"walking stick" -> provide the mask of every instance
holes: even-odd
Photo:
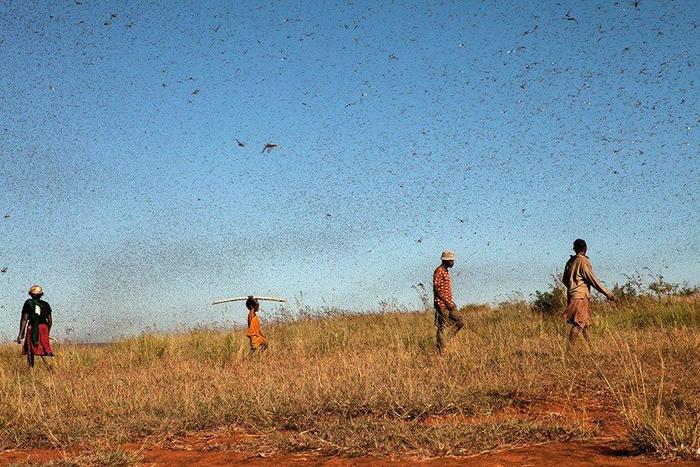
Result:
[[[44,355],[40,355],[41,359],[45,365],[48,371],[52,373],[53,372],[53,368],[46,360]]]
[[[48,356],[53,356],[53,354],[48,352],[47,352],[46,348],[43,343],[40,342],[40,344],[45,354],[45,355],[44,355],[40,355],[41,359],[46,366],[48,371],[52,373],[53,369],[52,366],[46,361],[45,356],[46,355],[50,355]]]

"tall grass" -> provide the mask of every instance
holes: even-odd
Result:
[[[628,428],[625,434],[637,450],[665,457],[698,457],[698,417],[700,413],[700,308],[697,302],[642,298],[615,305],[596,305],[596,325],[590,347],[582,341],[573,351],[567,352],[563,319],[534,313],[525,302],[464,309],[468,328],[451,341],[447,355],[434,354],[434,326],[431,312],[359,314],[325,312],[269,323],[264,327],[272,345],[268,353],[248,357],[246,340],[241,331],[196,330],[178,334],[146,334],[101,347],[57,346],[56,371],[27,370],[15,346],[0,346],[0,445],[6,448],[90,445],[98,440],[116,443],[148,437],[154,441],[190,431],[231,427],[262,435],[269,448],[289,451],[315,449],[334,454],[414,454],[425,455],[468,454],[503,446],[594,437],[604,421],[592,419],[585,408],[592,400],[623,419]],[[556,417],[536,408],[542,403],[566,404],[568,418]]]

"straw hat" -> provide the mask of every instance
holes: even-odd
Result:
[[[29,294],[34,295],[38,295],[43,294],[43,288],[40,286],[36,284],[35,284],[31,286],[29,290]]]
[[[441,260],[445,261],[446,260],[450,260],[454,261],[455,260],[455,256],[454,252],[450,251],[451,250],[446,250],[445,252],[444,250],[441,256]]]

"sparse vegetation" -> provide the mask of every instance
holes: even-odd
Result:
[[[637,299],[642,297],[653,298],[672,298],[695,297],[700,296],[700,286],[691,286],[687,282],[681,283],[673,283],[666,281],[661,274],[655,276],[651,274],[646,281],[640,272],[635,272],[634,274],[625,276],[626,280],[623,284],[615,284],[611,291],[621,300]]]
[[[546,315],[552,315],[561,314],[566,307],[567,301],[567,296],[565,287],[559,278],[562,275],[551,275],[550,291],[535,291],[534,298],[532,304],[533,309],[536,311]]]
[[[29,462],[25,464],[29,467],[35,466],[54,467],[98,467],[102,466],[119,467],[126,467],[140,464],[141,456],[136,452],[129,451],[118,447],[97,447],[89,452],[82,454],[72,455],[65,452],[60,458],[46,462],[41,463],[35,462]]]
[[[146,334],[101,347],[60,345],[53,375],[40,367],[29,373],[15,346],[0,346],[0,444],[6,448],[85,446],[87,453],[76,461],[85,464],[96,455],[108,455],[90,447],[94,440],[113,445],[146,438],[156,442],[185,432],[230,427],[261,435],[265,449],[290,452],[309,449],[339,455],[464,455],[505,446],[556,440],[584,439],[597,435],[603,422],[588,415],[584,401],[594,401],[628,427],[617,434],[628,439],[636,451],[662,457],[699,458],[698,422],[700,415],[700,305],[693,297],[663,298],[645,294],[618,303],[594,305],[595,327],[590,348],[582,342],[575,353],[567,353],[563,318],[533,311],[533,306],[523,302],[463,308],[468,328],[451,343],[447,356],[434,355],[433,312],[342,313],[333,310],[286,312],[265,326],[273,347],[265,354],[248,358],[246,341],[241,330],[199,330],[173,335]],[[544,404],[562,406],[568,415],[562,418],[540,408]],[[115,455],[128,463],[125,453]]]

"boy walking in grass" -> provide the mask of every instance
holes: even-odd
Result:
[[[28,364],[31,369],[34,365],[35,356],[39,356],[43,359],[47,356],[53,356],[49,335],[52,324],[52,310],[48,302],[41,299],[43,295],[43,290],[41,286],[37,285],[32,285],[29,291],[30,298],[26,300],[23,306],[19,332],[16,342],[20,345],[24,339],[24,344],[22,348],[22,354],[26,355]],[[47,367],[50,367],[47,362]]]
[[[581,332],[587,341],[589,337],[587,330],[591,323],[590,312],[590,287],[593,287],[612,301],[615,300],[615,296],[600,282],[593,272],[591,263],[587,255],[587,246],[585,241],[581,239],[576,239],[573,245],[574,254],[566,263],[562,280],[567,290],[567,307],[565,313],[567,323],[572,325],[569,335],[569,344],[573,344]]]
[[[443,251],[441,258],[442,264],[436,268],[433,275],[433,281],[435,320],[437,327],[436,346],[438,353],[442,353],[445,346],[444,333],[446,327],[450,327],[450,338],[455,336],[462,328],[464,325],[462,318],[456,313],[457,307],[453,300],[451,285],[451,278],[448,269],[454,266],[455,256],[452,251]]]
[[[259,309],[259,301],[252,296],[249,296],[246,302],[246,307],[249,311],[247,319],[248,326],[246,335],[250,340],[250,352],[251,354],[264,351],[268,346],[266,338],[262,333],[261,328],[261,321],[257,313]]]

